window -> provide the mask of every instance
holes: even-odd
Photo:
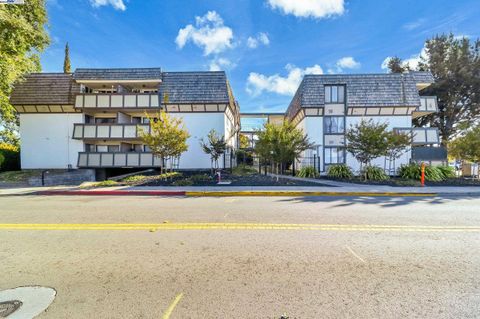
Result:
[[[143,123],[145,124],[149,124],[150,122],[149,118],[143,118]],[[157,120],[158,122],[158,118],[154,117],[153,120],[156,124]]]
[[[131,123],[134,124],[140,124],[142,122],[142,118],[140,117],[132,117],[131,119]]]
[[[324,120],[324,134],[331,134],[344,133],[345,129],[345,121],[344,117],[325,117]]]
[[[95,152],[96,149],[94,144],[85,144],[85,151],[88,152]]]
[[[342,85],[337,85],[339,86],[333,85],[326,85],[325,88],[325,103],[344,103],[345,99],[345,87]]]
[[[94,122],[94,117],[89,115],[85,114],[85,123],[89,124],[93,124]]]
[[[343,148],[333,147],[329,147],[325,148],[325,164],[338,164],[345,163],[345,151]]]
[[[116,122],[117,118],[95,118],[95,123],[98,124],[117,123]]]
[[[99,152],[119,152],[119,145],[97,145],[96,147],[96,151]]]

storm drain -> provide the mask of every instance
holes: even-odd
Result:
[[[0,302],[0,318],[5,318],[16,311],[23,303],[21,301],[17,300],[11,300],[13,301],[8,301]]]

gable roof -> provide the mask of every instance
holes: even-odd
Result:
[[[321,107],[325,106],[324,85],[346,85],[346,99],[347,107],[412,106],[419,106],[420,104],[417,83],[433,83],[433,76],[427,72],[411,72],[400,74],[356,74],[346,75],[342,74],[334,75],[306,75],[300,85],[287,111],[287,116],[291,117],[295,115],[301,107]]]
[[[73,75],[75,80],[81,81],[84,80],[100,80],[98,81],[107,80],[157,80],[161,79],[162,75],[161,68],[80,68],[76,69]]]
[[[13,105],[73,105],[75,102],[75,94],[80,91],[80,87],[73,79],[72,74],[58,73],[34,73],[24,76],[24,79],[16,83],[10,97],[10,103]]]
[[[162,82],[160,86],[160,98],[162,102],[169,101],[166,103],[230,103],[227,78],[225,72],[220,72],[167,72],[163,73]]]

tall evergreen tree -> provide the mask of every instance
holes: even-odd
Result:
[[[391,58],[390,58],[387,65],[390,72],[391,73],[402,73],[406,71],[408,71],[409,68],[403,64],[403,62],[399,57],[395,56]]]
[[[49,44],[49,38],[45,28],[47,23],[47,14],[44,0],[30,0],[21,5],[0,5],[0,115],[0,127],[4,127],[0,130],[0,142],[2,141],[14,144],[18,144],[18,118],[14,109],[9,102],[9,98],[13,85],[16,81],[20,80],[23,74],[31,72],[37,72],[41,70],[39,55]]]
[[[71,66],[69,52],[69,46],[67,41],[65,48],[65,54],[63,68],[64,73],[71,73]]]
[[[439,112],[415,120],[414,124],[418,126],[430,125],[439,128],[442,139],[442,145],[446,146],[448,141],[452,139],[465,129],[472,126],[480,120],[480,39],[471,42],[468,38],[459,38],[450,34],[437,36],[427,41],[425,45],[426,56],[419,65],[419,69],[431,72],[435,79],[435,83],[423,91],[423,95],[432,95],[438,97]]]

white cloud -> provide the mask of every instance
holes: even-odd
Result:
[[[224,25],[224,21],[218,13],[214,11],[210,11],[202,17],[197,16],[195,19],[195,26],[190,24],[179,30],[178,34],[175,41],[177,45],[177,47],[181,49],[190,41],[204,50],[204,55],[209,55],[213,53],[219,53],[224,51],[233,47],[233,33],[232,29]]]
[[[249,37],[247,40],[247,44],[248,48],[254,49],[258,47],[259,45],[263,45],[267,46],[271,43],[267,34],[263,32],[261,32],[255,37]]]
[[[339,59],[336,64],[337,67],[343,69],[355,69],[360,68],[361,64],[358,62],[352,57],[344,57],[340,59]]]
[[[229,60],[230,59],[222,58],[216,58],[212,60],[211,59],[209,66],[209,70],[212,71],[222,71],[222,70],[234,68],[236,65]]]
[[[309,74],[323,74],[323,69],[318,65],[316,65],[302,69],[290,64],[288,64],[285,68],[288,72],[288,76],[283,77],[278,74],[267,76],[266,75],[253,72],[249,74],[247,81],[247,92],[253,96],[257,96],[264,92],[269,92],[278,94],[291,96],[294,95],[304,75]]]
[[[344,4],[344,0],[267,0],[271,8],[281,10],[285,14],[291,14],[297,17],[304,17],[321,18],[330,17],[336,15],[341,15],[345,12]]]
[[[105,6],[110,5],[117,10],[124,11],[126,10],[126,7],[123,1],[124,0],[90,0],[91,5],[95,7]]]
[[[418,68],[419,64],[422,60],[427,58],[427,54],[426,49],[427,48],[423,47],[420,52],[421,53],[412,55],[408,58],[403,60],[402,66],[408,66],[411,70],[415,70]],[[390,60],[393,57],[389,57],[385,58],[380,67],[384,70],[388,70],[388,64]]]
[[[416,29],[422,26],[426,20],[424,18],[420,18],[415,21],[410,22],[403,25],[402,28],[406,29],[407,31],[411,31]]]
[[[361,63],[357,61],[353,58],[353,57],[349,56],[347,57],[343,57],[338,60],[337,61],[334,66],[328,69],[326,73],[331,74],[341,73],[346,69],[357,69],[361,67]]]

